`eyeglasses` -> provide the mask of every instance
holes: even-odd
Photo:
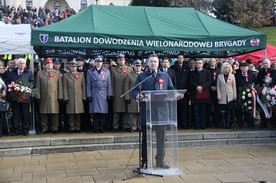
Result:
[[[134,65],[137,67],[141,67],[141,65]]]

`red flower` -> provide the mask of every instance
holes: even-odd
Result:
[[[77,73],[75,76],[76,81],[77,80],[79,79],[79,75]]]
[[[49,73],[49,77],[51,80],[54,76],[54,75],[51,71],[51,73]]]
[[[103,80],[104,78],[104,72],[102,70],[100,73],[100,76]]]
[[[123,69],[121,75],[125,76],[127,72],[126,73],[126,69]]]
[[[164,84],[164,80],[161,78],[159,78],[158,81],[159,84]]]

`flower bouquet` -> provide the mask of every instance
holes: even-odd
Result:
[[[24,80],[18,80],[15,82],[11,82],[8,86],[8,96],[12,101],[19,102],[27,102],[30,98],[30,97],[34,95],[34,90],[32,89],[32,85]]]
[[[262,91],[262,99],[265,104],[269,107],[271,107],[276,106],[276,86],[275,86],[271,88],[269,87],[264,87]]]

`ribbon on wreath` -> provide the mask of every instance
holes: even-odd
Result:
[[[263,104],[259,97],[256,89],[252,87],[251,89],[252,99],[251,97],[252,113],[254,118],[256,118],[256,107],[257,103],[260,105],[265,114],[266,119],[267,118],[270,118],[271,117],[266,105]]]

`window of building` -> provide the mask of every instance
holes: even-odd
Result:
[[[87,0],[81,0],[81,8],[82,10],[86,8],[87,8]]]
[[[33,4],[32,0],[26,0],[26,7],[32,7],[33,5]]]
[[[57,0],[54,5],[54,8],[60,10],[61,9],[61,5]]]

